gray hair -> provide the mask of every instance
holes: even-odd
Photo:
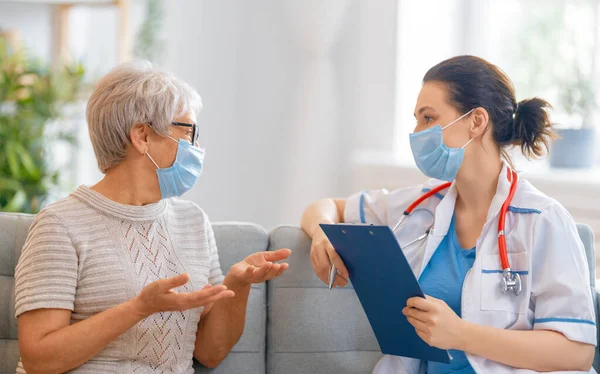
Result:
[[[86,114],[90,137],[100,170],[104,173],[110,168],[120,163],[125,158],[127,145],[132,143],[129,136],[131,130],[135,125],[152,122],[153,129],[162,136],[170,133],[169,127],[174,118],[189,112],[198,113],[202,107],[201,99],[197,91],[171,73],[159,70],[147,61],[120,64],[99,80],[88,102]]]

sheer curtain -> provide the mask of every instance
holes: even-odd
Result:
[[[348,15],[348,1],[331,1],[308,0],[285,2],[284,13],[289,30],[292,44],[296,52],[300,67],[294,86],[293,102],[291,107],[289,129],[290,133],[289,146],[285,158],[283,207],[287,215],[291,214],[299,217],[307,203],[320,198],[337,194],[339,190],[339,179],[343,160],[340,134],[344,129],[340,120],[341,102],[333,54],[342,26]]]

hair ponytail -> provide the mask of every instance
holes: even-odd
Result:
[[[538,98],[530,98],[522,101],[518,103],[514,116],[513,135],[509,143],[520,147],[523,154],[528,158],[533,158],[542,156],[545,152],[549,151],[549,141],[555,138],[555,132],[552,124],[549,118],[548,110],[551,109],[551,105],[545,100]]]

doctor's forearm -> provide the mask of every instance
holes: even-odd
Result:
[[[307,207],[303,214],[301,226],[304,231],[312,238],[319,227],[318,225],[322,223],[331,224],[343,222],[343,214],[345,206],[345,200],[341,199],[321,199]]]
[[[463,340],[461,350],[476,355],[510,366],[538,371],[565,371],[569,370],[588,371],[592,365],[594,353],[594,346],[569,340],[563,335],[554,331],[542,330],[508,330],[473,324],[466,322],[463,333]]]

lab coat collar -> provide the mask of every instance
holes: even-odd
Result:
[[[501,208],[509,194],[511,183],[511,169],[504,160],[503,165],[498,181],[497,186],[496,193],[493,199],[488,212],[486,222],[489,222],[496,217],[495,216],[499,214]]]
[[[454,213],[454,210],[457,197],[457,191],[456,186],[454,181],[449,188],[445,196],[442,200],[438,205],[435,212],[435,217],[433,233],[435,237],[444,237],[448,232],[452,217]]]
[[[436,209],[435,216],[435,225],[433,231],[434,236],[443,237],[447,234],[454,212],[457,196],[457,192],[455,182],[453,182],[444,198],[439,204]],[[508,178],[510,175],[510,168],[504,160],[498,181],[496,192],[489,209],[487,216],[486,223],[490,222],[499,212],[503,204],[509,193],[511,182]]]
[[[435,213],[434,227],[432,231],[432,235],[428,238],[419,269],[418,271],[419,278],[437,248],[445,236],[448,231],[454,211],[455,204],[457,197],[457,192],[454,181],[449,188],[445,196],[437,206]]]

